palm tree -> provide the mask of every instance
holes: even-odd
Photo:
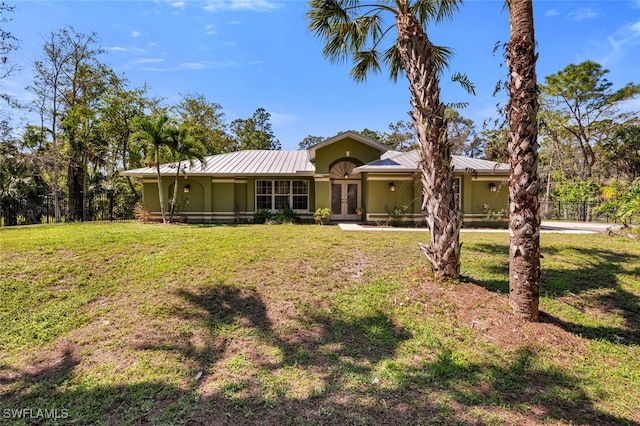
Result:
[[[507,59],[510,76],[510,100],[508,105],[510,178],[509,182],[510,204],[509,228],[510,232],[510,267],[509,280],[510,292],[509,301],[514,312],[524,319],[530,321],[539,321],[540,255],[539,235],[540,223],[538,193],[539,188],[538,171],[538,125],[537,121],[538,99],[535,64],[536,60],[532,0],[508,0],[511,37],[507,47]]]
[[[174,158],[176,162],[176,170],[173,195],[170,205],[170,209],[169,222],[173,221],[173,216],[176,209],[178,189],[178,182],[180,174],[186,172],[187,165],[192,167],[195,159],[200,161],[201,167],[205,165],[204,159],[206,150],[203,144],[189,137],[189,130],[184,127],[180,128],[168,128],[167,133],[169,140],[169,145],[173,153]]]
[[[404,71],[408,80],[411,94],[412,116],[421,152],[422,183],[424,190],[423,210],[427,210],[427,220],[430,230],[430,244],[420,246],[431,265],[436,276],[443,279],[455,279],[459,277],[460,263],[460,252],[459,233],[462,221],[453,191],[453,171],[450,152],[451,147],[446,134],[445,106],[440,99],[439,79],[451,50],[433,45],[425,30],[427,24],[451,18],[463,0],[373,0],[362,3],[358,0],[311,0],[307,16],[310,21],[309,29],[326,40],[323,53],[330,60],[341,61],[351,57],[354,64],[350,75],[357,81],[364,81],[368,73],[380,71],[382,62],[389,67],[391,79],[396,82],[400,71]],[[389,48],[380,50],[383,41],[395,28],[397,36]],[[474,88],[463,75],[455,74],[453,78],[470,91]],[[383,27],[383,16],[389,14],[394,17],[394,23],[387,28]]]
[[[140,124],[141,131],[137,137],[147,142],[149,148],[151,148],[157,173],[159,199],[163,223],[167,223],[165,211],[164,198],[161,178],[160,167],[161,160],[160,156],[162,148],[169,145],[169,140],[165,127],[169,119],[167,115],[163,113],[154,120],[146,116],[142,118]]]

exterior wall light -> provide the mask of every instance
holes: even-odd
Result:
[[[389,186],[389,190],[392,192],[394,192],[396,188],[394,182],[390,182]]]
[[[190,191],[190,185],[188,184],[186,184],[183,188],[184,193],[189,193]]]
[[[345,172],[343,177],[345,180],[349,178],[349,173],[347,172]]]
[[[499,189],[498,188],[492,181],[490,184],[489,182],[489,188],[491,192],[495,192]]]

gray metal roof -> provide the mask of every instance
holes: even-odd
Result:
[[[388,151],[382,155],[380,159],[355,168],[353,172],[415,172],[419,171],[420,154],[418,150],[408,152]],[[496,174],[503,175],[508,173],[509,169],[509,165],[505,163],[499,163],[492,161],[465,157],[453,155],[452,160],[454,171],[458,172],[473,171],[480,174]]]
[[[253,176],[301,175],[312,176],[315,172],[315,166],[310,160],[310,150],[246,150],[205,157],[204,163],[196,160],[190,165],[187,160],[180,163],[181,170],[186,170],[187,175],[220,176]],[[381,155],[380,159],[355,168],[353,172],[389,172],[402,173],[419,171],[420,156],[418,151],[403,152],[389,150]],[[480,174],[491,174],[504,175],[508,173],[509,168],[508,164],[458,156],[452,156],[454,171],[458,172],[473,171]],[[120,172],[125,176],[148,177],[156,176],[156,167],[147,167]],[[161,165],[160,170],[162,176],[171,176],[176,174],[178,164],[174,162]]]
[[[280,150],[246,150],[205,157],[204,163],[196,160],[190,166],[188,161],[181,162],[181,169],[186,169],[188,175],[222,176],[278,175],[313,175],[315,168],[314,164],[309,161],[307,150],[284,151]],[[125,176],[156,176],[156,167],[147,167],[121,172]],[[167,163],[160,166],[161,175],[175,175],[178,163]]]

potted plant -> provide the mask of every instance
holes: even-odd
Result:
[[[364,209],[362,207],[358,207],[356,210],[356,214],[360,215],[361,217],[364,213]]]
[[[320,223],[324,225],[329,223],[330,219],[331,212],[330,209],[325,207],[326,208],[319,208],[315,211],[314,216],[315,221]]]

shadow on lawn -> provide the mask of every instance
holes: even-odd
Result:
[[[563,250],[575,252],[580,262],[574,269],[564,268],[550,268],[545,266],[545,258],[541,259],[542,270],[541,287],[541,295],[559,300],[585,313],[590,309],[595,309],[609,316],[620,316],[624,321],[625,327],[590,326],[574,323],[547,313],[541,313],[541,321],[554,324],[572,333],[591,339],[602,339],[621,344],[640,344],[640,296],[624,289],[617,276],[628,275],[633,281],[640,274],[640,270],[626,270],[625,264],[639,261],[639,256],[602,249],[575,246]],[[508,294],[509,290],[508,275],[508,245],[498,244],[476,244],[466,247],[471,251],[488,252],[505,256],[505,263],[488,268],[492,273],[504,275],[505,280],[478,280],[465,276],[461,280],[479,285],[491,291]],[[543,248],[544,257],[548,258],[560,252],[554,248]]]
[[[583,390],[581,379],[562,369],[543,367],[538,354],[531,348],[522,348],[506,361],[475,363],[462,363],[451,349],[442,348],[432,362],[423,362],[418,368],[391,362],[394,357],[382,358],[390,365],[378,384],[365,383],[355,389],[342,387],[355,374],[349,362],[337,359],[330,363],[298,365],[299,369],[318,369],[326,375],[324,392],[302,398],[289,397],[286,393],[277,399],[268,399],[260,395],[244,396],[230,395],[224,390],[204,395],[197,389],[183,389],[160,381],[118,386],[85,386],[80,382],[69,385],[79,361],[72,350],[66,352],[64,361],[39,372],[35,380],[33,374],[24,372],[0,383],[13,385],[12,392],[0,387],[0,412],[18,408],[66,410],[62,423],[151,424],[238,425],[327,424],[445,424],[474,425],[500,422],[508,424],[540,423],[591,424],[608,425],[639,424],[633,420],[611,416],[598,410]],[[344,341],[346,353],[358,352],[364,338],[356,342]],[[26,418],[22,424],[49,423],[43,419]],[[363,366],[361,373],[371,372],[371,366]]]

